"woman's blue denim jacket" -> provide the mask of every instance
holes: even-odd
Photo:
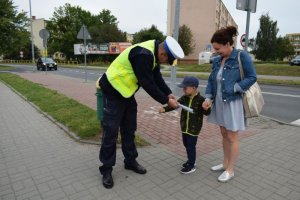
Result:
[[[224,102],[229,102],[239,98],[241,98],[241,94],[251,87],[251,85],[255,83],[257,79],[255,70],[254,65],[250,56],[247,52],[241,50],[240,56],[245,78],[241,80],[239,65],[238,60],[238,53],[239,51],[234,48],[229,58],[225,61],[222,74],[222,98]],[[221,62],[222,58],[221,56],[214,58],[212,65],[212,71],[209,77],[208,82],[205,93],[205,97],[214,100],[217,92],[217,81],[216,77],[219,70],[221,66]]]

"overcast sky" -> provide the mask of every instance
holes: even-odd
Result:
[[[85,0],[31,0],[32,15],[38,18],[51,19],[55,7],[63,6],[65,3],[69,3],[73,6],[79,6],[83,9],[89,11],[93,14],[98,14],[103,9],[108,9],[118,20],[120,29],[129,33],[133,33],[138,31],[143,28],[148,28],[153,24],[166,35],[167,23],[167,0]],[[255,37],[259,27],[259,19],[262,14],[270,13],[269,15],[273,21],[277,21],[277,26],[279,29],[279,35],[284,36],[288,33],[300,33],[300,0],[257,0],[257,6],[256,13],[251,13],[250,18],[250,24],[249,37]],[[247,12],[236,9],[236,0],[223,0],[225,5],[238,25],[240,35],[246,32],[246,24]],[[23,10],[29,13],[29,0],[13,0],[15,6],[17,6],[19,10]],[[189,0],[181,0],[185,2]]]

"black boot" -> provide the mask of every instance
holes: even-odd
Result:
[[[125,169],[131,170],[137,173],[142,174],[146,174],[147,172],[147,170],[136,161],[135,161],[131,163],[125,163]]]
[[[112,172],[105,172],[107,173],[103,173],[102,182],[104,187],[108,189],[112,188],[114,184],[113,179],[111,173]]]
[[[104,171],[100,169],[102,168],[100,166],[99,168],[100,172],[102,175],[103,176],[102,179],[103,186],[108,189],[112,188],[114,184],[112,176],[111,170]]]

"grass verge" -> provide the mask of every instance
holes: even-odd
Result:
[[[7,71],[16,69],[14,68],[16,67],[6,66],[0,66],[0,70],[3,71]]]
[[[260,84],[271,85],[283,85],[296,86],[300,86],[300,81],[298,80],[284,80],[266,79],[258,78],[257,82]],[[195,76],[202,80],[207,80],[209,75],[201,74],[193,74],[193,76]],[[189,76],[192,74],[186,74],[183,72],[177,72],[176,76],[179,77]],[[170,76],[170,72],[162,72],[162,75],[165,76]]]
[[[99,122],[96,116],[96,111],[64,95],[27,80],[22,78],[17,75],[9,73],[0,73],[0,79],[4,82],[9,85],[25,97],[27,98],[27,100],[33,103],[37,106],[44,112],[51,116],[60,123],[66,126],[70,130],[75,133],[81,138],[87,140],[95,140],[99,141],[102,135],[102,130]],[[145,146],[150,144],[138,135],[137,134],[136,138],[136,142],[137,146]]]
[[[261,75],[265,75],[284,76],[300,76],[300,67],[298,66],[291,66],[287,64],[282,64],[264,63],[255,63],[255,66],[257,74]],[[199,72],[210,72],[211,70],[211,64],[204,64],[200,65],[196,64],[189,64],[187,65],[181,64],[177,66],[177,70],[180,71]]]

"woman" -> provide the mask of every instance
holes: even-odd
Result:
[[[209,108],[212,104],[212,109],[211,113],[208,117],[208,122],[219,125],[222,136],[224,158],[223,163],[212,167],[211,170],[216,171],[225,170],[217,179],[221,182],[226,182],[234,177],[234,166],[239,154],[239,139],[238,132],[245,130],[245,120],[242,99],[242,93],[246,91],[256,80],[256,72],[252,61],[248,53],[244,51],[240,51],[240,56],[245,75],[245,79],[241,80],[238,59],[239,51],[233,47],[233,39],[237,34],[237,29],[232,26],[218,30],[214,33],[211,39],[211,42],[214,49],[219,56],[214,59],[212,63],[212,71],[209,77],[205,95],[206,99],[203,103],[203,108]]]

